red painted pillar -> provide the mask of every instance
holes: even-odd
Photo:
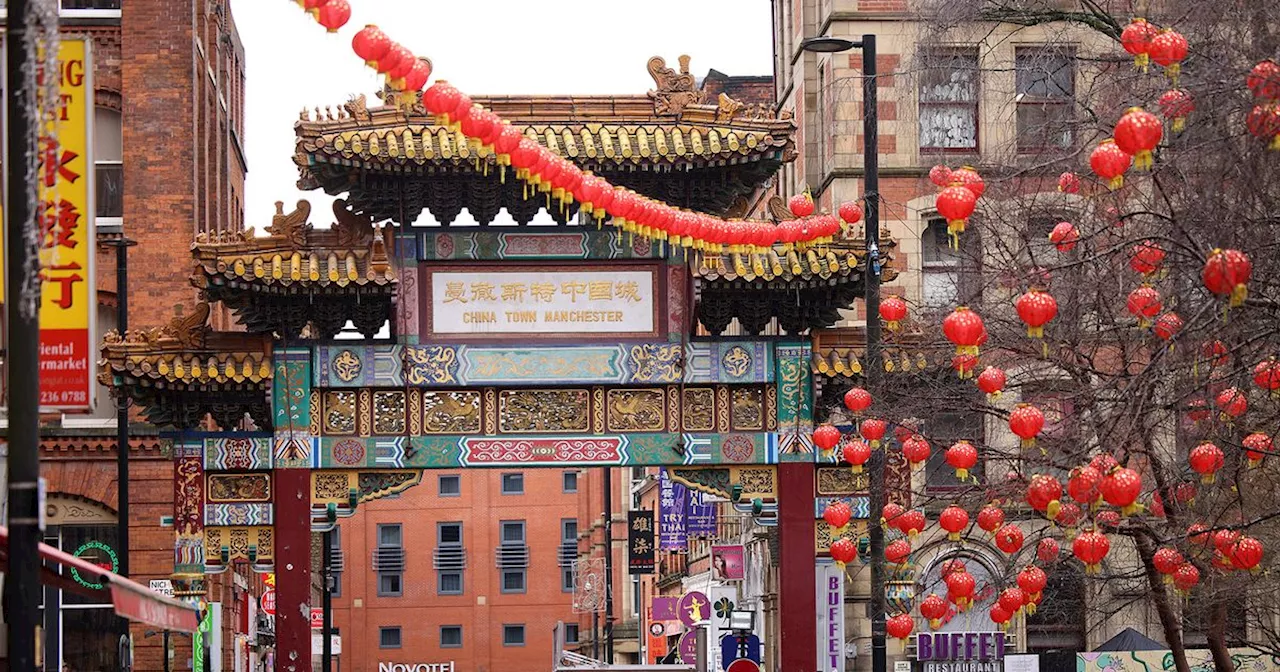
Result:
[[[785,462],[778,465],[779,481],[779,596],[781,647],[781,670],[788,672],[817,672],[817,625],[814,504],[815,464],[811,462]]]
[[[310,615],[311,583],[310,473],[307,469],[275,469],[274,474],[274,491],[275,568],[277,591],[277,612],[275,617],[276,639],[276,669],[280,672],[312,672]]]

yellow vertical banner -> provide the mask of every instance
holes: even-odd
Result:
[[[63,39],[59,46],[56,73],[39,72],[42,85],[46,76],[57,77],[58,100],[40,107],[47,113],[41,121],[39,142],[38,201],[34,212],[40,233],[40,275],[42,283],[40,311],[40,407],[51,410],[91,410],[95,388],[93,361],[96,302],[96,279],[94,273],[94,181],[93,142],[94,94],[91,57],[88,39]]]

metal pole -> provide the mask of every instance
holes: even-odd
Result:
[[[603,479],[604,501],[604,516],[605,520],[604,531],[606,583],[604,635],[605,642],[604,660],[612,665],[614,650],[613,630],[614,614],[614,592],[612,514],[612,469],[605,466]]]
[[[118,400],[117,423],[117,439],[118,521],[117,525],[119,560],[119,575],[130,576],[130,553],[129,530],[130,511],[129,468],[129,403],[127,397],[123,397]],[[121,238],[107,243],[116,247],[117,279],[117,330],[122,336],[128,329],[128,248],[137,243],[122,236]]]
[[[162,638],[163,640],[163,672],[170,672],[170,630],[164,630]]]
[[[599,611],[592,611],[592,658],[596,660],[600,660],[600,647],[599,624]]]
[[[30,28],[37,17],[29,0],[9,0],[8,5],[6,66],[7,88],[7,198],[5,214],[7,231],[6,267],[8,344],[8,473],[9,528],[8,573],[4,597],[7,604],[9,669],[27,671],[36,668],[36,629],[39,621],[40,561],[36,550],[40,538],[38,500],[39,458],[39,338],[38,313],[31,304],[23,300],[24,287],[34,282],[38,292],[39,280],[27,277],[34,251],[28,244],[28,233],[35,226],[28,170],[37,149],[32,142],[37,120],[32,118],[36,108],[35,49],[28,46]]]
[[[333,587],[332,564],[332,530],[323,531],[322,579],[322,611],[323,615],[322,636],[322,672],[332,672],[332,644],[331,640],[332,624],[332,591]]]
[[[876,36],[868,33],[862,37],[863,95],[865,244],[867,249],[867,269],[864,276],[866,384],[868,390],[875,399],[880,392],[878,384],[882,372],[881,353],[881,326],[879,316],[880,294],[879,229],[878,116]],[[871,524],[869,534],[870,538],[872,653],[872,672],[887,672],[884,537],[881,525]],[[869,487],[871,516],[875,518],[882,511],[886,500],[884,467],[885,461],[884,451],[877,451],[872,458]]]

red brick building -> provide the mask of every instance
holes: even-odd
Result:
[[[192,236],[198,232],[243,228],[243,192],[246,167],[243,151],[245,56],[227,0],[61,0],[62,33],[90,36],[94,62],[98,320],[97,338],[116,325],[116,251],[102,243],[123,234],[139,244],[130,249],[129,299],[131,325],[163,324],[195,303],[196,291],[187,280]],[[105,562],[118,546],[115,403],[101,386],[94,413],[43,417],[42,474],[47,480],[49,525],[45,542],[74,552],[88,542],[99,542],[113,551],[84,550]],[[167,577],[173,572],[173,463],[155,429],[135,421],[130,449],[130,578],[143,583]],[[99,601],[46,589],[45,652],[46,669],[116,669],[115,621],[108,596]],[[259,592],[259,579],[243,567],[210,580],[207,601],[221,605],[221,669],[237,669],[231,658],[238,645],[247,663],[247,604]],[[162,635],[134,626],[135,670],[162,670]],[[190,669],[190,637],[173,635],[173,669]],[[213,315],[213,326],[227,328],[226,316]]]

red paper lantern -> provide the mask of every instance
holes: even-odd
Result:
[[[953,573],[966,572],[966,566],[963,560],[953,557],[942,562],[940,566],[940,575],[945,579]]]
[[[1130,166],[1133,157],[1118,147],[1113,139],[1108,138],[1102,141],[1092,152],[1090,158],[1090,165],[1096,175],[1107,181],[1108,187],[1113,190],[1118,189],[1124,185],[1123,176]]]
[[[1119,465],[1115,458],[1109,453],[1097,453],[1090,461],[1090,466],[1101,474],[1108,473]]]
[[[971,354],[961,354],[952,357],[952,368],[956,371],[961,379],[971,378],[979,363],[978,357]]]
[[[1229,351],[1227,345],[1220,340],[1214,340],[1204,343],[1201,349],[1201,354],[1203,358],[1207,360],[1210,365],[1214,367],[1222,366],[1228,363],[1229,359]]]
[[[1072,194],[1079,193],[1081,184],[1079,177],[1073,172],[1065,172],[1060,175],[1058,182],[1058,190],[1063,193]]]
[[[1145,276],[1155,274],[1160,270],[1166,254],[1162,247],[1157,242],[1148,240],[1138,244],[1133,247],[1129,264],[1131,268]]]
[[[404,90],[416,92],[421,90],[426,84],[430,77],[432,70],[429,62],[419,58],[414,64],[409,73],[404,79]],[[492,130],[499,122],[497,117],[490,112],[484,109],[486,116],[489,120],[488,130]],[[485,144],[491,144],[491,141],[484,143]]]
[[[993,534],[1004,524],[1005,518],[1005,514],[1003,510],[997,506],[990,504],[981,509],[977,516],[977,523],[980,528],[988,533]]]
[[[1029,605],[1034,605],[1036,599],[1040,596],[1047,584],[1047,574],[1041,569],[1033,565],[1028,565],[1019,574],[1017,578],[1017,582],[1019,586],[1026,594]]]
[[[1039,408],[1027,403],[1020,403],[1011,412],[1009,420],[1009,428],[1021,439],[1021,443],[1024,448],[1034,445],[1035,439],[1043,428],[1045,420],[1043,413]]]
[[[1110,550],[1110,543],[1108,538],[1102,533],[1095,531],[1089,531],[1079,534],[1073,543],[1072,549],[1075,556],[1084,563],[1087,574],[1098,574],[1101,563]]]
[[[1047,564],[1056,562],[1061,552],[1060,546],[1056,540],[1051,538],[1044,538],[1039,541],[1037,545],[1037,558],[1042,562]]]
[[[856,414],[860,413],[870,407],[872,403],[872,398],[869,392],[863,388],[859,387],[854,387],[845,393],[843,400],[846,407],[852,412]]]
[[[1153,565],[1158,572],[1164,576],[1164,583],[1173,583],[1172,574],[1185,562],[1185,558],[1178,551],[1173,548],[1167,547],[1161,547],[1154,552],[1152,559]]]
[[[438,80],[425,91],[423,97],[424,106],[429,113],[440,118],[455,109],[462,95],[458,90],[446,81]],[[378,62],[378,69],[381,74],[387,72],[383,68],[388,59],[396,59],[398,52],[389,51],[387,56]],[[523,136],[513,127],[508,126],[504,131],[504,138],[508,128],[515,136],[515,142],[518,143]],[[508,152],[516,150],[513,145]]]
[[[941,512],[939,516],[939,524],[948,534],[948,538],[952,541],[959,541],[961,538],[961,532],[969,525],[969,514],[963,509],[954,505],[950,505]]]
[[[1162,115],[1171,122],[1171,129],[1175,134],[1184,130],[1186,117],[1196,110],[1193,97],[1187,91],[1179,89],[1172,89],[1162,94],[1158,101]]]
[[[349,21],[351,14],[351,8],[347,0],[329,0],[319,8],[319,13],[316,20],[330,33],[335,33]]]
[[[896,529],[901,531],[901,518],[905,511],[901,505],[889,501],[882,509],[881,524],[887,526],[891,529]]]
[[[953,182],[953,184],[940,192],[935,201],[935,209],[948,221],[948,232],[954,237],[965,230],[967,219],[972,215],[976,208],[977,197],[973,191]]]
[[[1210,414],[1207,402],[1203,399],[1191,399],[1188,404],[1187,418],[1194,422],[1200,422],[1208,418]]]
[[[900,322],[905,319],[908,313],[908,307],[905,301],[901,298],[895,295],[887,296],[880,304],[879,309],[879,315],[885,322],[887,328],[891,331],[896,331],[899,327]]]
[[[1192,469],[1201,475],[1202,483],[1210,484],[1214,482],[1216,473],[1224,466],[1224,456],[1220,448],[1208,441],[1195,447],[1189,454],[1189,462]]]
[[[1234,307],[1240,306],[1247,297],[1247,285],[1251,278],[1252,266],[1250,258],[1243,252],[1232,249],[1213,249],[1202,271],[1202,280],[1206,288],[1216,295],[1229,297],[1229,306]]]
[[[1260,139],[1269,142],[1269,150],[1280,150],[1280,107],[1273,103],[1263,105],[1257,105],[1252,109],[1246,119],[1246,128],[1251,134]]]
[[[1197,586],[1200,580],[1200,575],[1199,571],[1193,564],[1186,562],[1177,568],[1173,574],[1172,581],[1175,589],[1184,594],[1189,592]]]
[[[829,553],[837,567],[843,568],[847,564],[853,561],[857,556],[857,546],[853,541],[845,537],[842,537],[832,542],[829,548]]]
[[[862,421],[859,426],[859,432],[863,439],[867,441],[873,449],[879,447],[880,442],[883,438],[887,427],[886,421],[876,418],[867,418]]]
[[[1193,523],[1187,527],[1187,537],[1189,542],[1198,546],[1205,546],[1211,543],[1212,537],[1206,526],[1201,523]]]
[[[854,439],[846,443],[843,450],[843,460],[852,466],[852,472],[856,474],[862,473],[863,467],[870,458],[871,454],[871,448],[864,442],[860,440]]]
[[[989,400],[993,400],[999,397],[1006,383],[1006,376],[1003,370],[993,366],[987,366],[982,373],[977,376],[977,384],[980,390],[986,394]]]
[[[352,41],[353,51],[370,67],[375,67],[378,61],[385,56],[392,44],[388,36],[375,25],[367,25],[356,33]]]
[[[978,347],[985,335],[985,326],[980,316],[975,312],[966,307],[962,306],[957,308],[943,320],[942,328],[946,338],[956,346],[956,353],[976,355],[978,351]]]
[[[922,617],[928,619],[930,627],[935,629],[941,626],[942,620],[947,614],[948,608],[946,600],[935,593],[929,593],[920,603],[919,610]]]
[[[914,619],[908,614],[896,614],[886,620],[886,632],[890,636],[903,641],[909,639],[914,629]]]
[[[1126,304],[1128,312],[1138,319],[1139,326],[1144,328],[1150,325],[1152,318],[1158,315],[1163,306],[1159,292],[1149,285],[1144,284],[1130,292]]]
[[[1135,18],[1123,30],[1121,36],[1121,43],[1126,52],[1134,56],[1134,62],[1135,68],[1140,68],[1145,72],[1149,63],[1149,55],[1152,41],[1158,33],[1157,29],[1142,18]]]
[[[1157,319],[1152,328],[1153,333],[1162,340],[1167,341],[1171,339],[1179,333],[1184,325],[1183,321],[1176,313],[1170,312],[1162,315]]]
[[[1246,79],[1247,86],[1257,100],[1261,102],[1273,102],[1280,99],[1280,65],[1271,60],[1264,60],[1255,65]]]
[[[947,599],[958,606],[960,611],[965,611],[972,605],[976,582],[973,576],[963,569],[944,574],[944,581],[948,588]]]
[[[1152,39],[1148,53],[1152,61],[1166,68],[1166,73],[1176,85],[1180,71],[1180,64],[1186,57],[1188,53],[1188,41],[1180,34],[1170,29],[1166,29],[1161,31]]]
[[[1271,437],[1264,433],[1256,432],[1248,435],[1242,440],[1242,444],[1245,449],[1249,467],[1254,468],[1258,466],[1273,449],[1273,441]]]
[[[1055,519],[1060,511],[1062,490],[1061,483],[1054,477],[1043,474],[1038,474],[1032,477],[1026,493],[1026,500],[1033,510],[1043,513],[1051,520]]]
[[[1232,546],[1240,539],[1241,535],[1238,531],[1227,529],[1220,529],[1213,532],[1211,536],[1212,543],[1217,551],[1225,555],[1229,552]]]
[[[1159,118],[1139,107],[1129,108],[1117,123],[1114,132],[1115,143],[1124,153],[1134,156],[1134,167],[1139,170],[1149,170],[1153,164],[1152,153],[1159,144],[1163,134],[1163,125]]]
[[[903,512],[898,518],[899,522],[898,526],[900,531],[910,537],[914,537],[921,533],[925,528],[927,524],[927,520],[923,511],[916,509]]]
[[[1258,363],[1254,368],[1253,373],[1253,381],[1256,386],[1271,393],[1274,398],[1280,390],[1280,360],[1272,357]]]
[[[406,48],[400,45],[393,45],[392,52],[399,52],[399,57],[384,75],[393,88],[403,89],[403,80],[412,70],[417,61],[416,56]],[[452,121],[457,122],[471,109],[472,105],[470,98],[464,95],[460,95],[459,102],[454,110],[450,112]]]
[[[973,192],[974,196],[978,198],[982,197],[985,191],[985,184],[983,179],[975,169],[970,166],[964,166],[951,172],[951,184],[957,183]]]
[[[1013,615],[1001,605],[998,601],[990,607],[988,614],[991,621],[1003,629],[1007,629],[1008,625],[1011,620]]]
[[[898,565],[905,564],[912,551],[910,542],[904,539],[897,539],[886,546],[884,551],[886,560],[891,563]]]
[[[912,468],[918,468],[927,462],[931,453],[931,447],[927,440],[918,434],[914,434],[902,442],[902,452],[904,457]]]
[[[1220,419],[1227,422],[1238,418],[1246,412],[1248,407],[1248,401],[1244,392],[1234,387],[1230,387],[1221,391],[1217,396],[1215,402],[1220,412]]]
[[[936,165],[929,171],[929,177],[932,183],[939,187],[945,187],[951,184],[952,180],[952,172],[946,165]]]
[[[1007,611],[1015,614],[1020,611],[1027,600],[1027,596],[1024,591],[1017,587],[1010,587],[1002,591],[998,599],[998,604]]]
[[[841,433],[837,428],[829,424],[823,424],[815,429],[812,436],[814,445],[824,452],[834,449],[841,439]]]
[[[1142,489],[1142,483],[1141,476],[1134,470],[1125,467],[1121,467],[1113,470],[1104,477],[1099,488],[1106,502],[1111,505],[1121,509],[1122,514],[1126,516],[1130,515],[1141,508],[1136,501]]]
[[[1007,524],[998,529],[995,535],[995,542],[998,548],[1005,553],[1011,555],[1016,554],[1021,548],[1024,541],[1024,535],[1020,528],[1012,524]]]
[[[1049,293],[1034,288],[1019,296],[1015,303],[1015,308],[1019,317],[1027,326],[1027,336],[1034,338],[1042,338],[1044,325],[1056,317],[1058,309],[1056,301]]]
[[[1238,569],[1257,572],[1264,553],[1263,543],[1254,538],[1245,536],[1238,539],[1230,548],[1229,557],[1233,565]]]
[[[978,453],[975,447],[968,442],[962,440],[951,445],[945,452],[945,458],[949,466],[953,467],[958,480],[968,480],[970,470],[977,464]]]
[[[318,17],[319,9],[330,0],[296,0],[303,9],[314,18]]]
[[[863,214],[861,206],[856,201],[847,201],[839,205],[838,210],[838,214],[842,222],[847,225],[851,225],[861,221]]]
[[[805,193],[796,195],[790,198],[788,202],[789,209],[796,218],[802,218],[807,217],[813,213],[815,209],[815,205],[807,190]]]
[[[823,513],[823,518],[833,530],[837,535],[846,527],[850,520],[852,515],[852,511],[848,503],[840,500],[836,500],[828,504]]]
[[[1057,223],[1049,235],[1049,239],[1055,246],[1058,251],[1063,252],[1069,252],[1075,247],[1079,239],[1079,233],[1073,224],[1064,221]]]

